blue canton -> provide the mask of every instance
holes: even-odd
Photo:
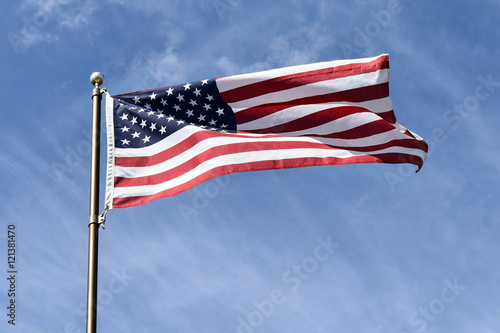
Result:
[[[188,125],[197,126],[204,129],[226,133],[236,133],[236,123],[233,111],[222,99],[217,88],[215,80],[211,79],[149,90],[123,95],[114,96],[114,116],[115,148],[139,148],[151,145],[165,138],[180,129]]]

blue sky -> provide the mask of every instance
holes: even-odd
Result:
[[[390,54],[391,71],[391,96],[398,121],[423,137],[430,145],[429,157],[418,175],[409,165],[364,165],[334,166],[234,174],[207,181],[175,197],[157,200],[140,207],[113,210],[108,214],[107,229],[100,232],[98,332],[396,332],[440,332],[487,333],[500,331],[499,236],[498,198],[500,194],[499,133],[500,74],[497,62],[500,56],[499,2],[495,0],[433,1],[388,0],[380,1],[184,0],[127,2],[122,0],[85,1],[63,0],[23,0],[1,3],[2,101],[0,208],[0,246],[6,250],[8,225],[15,225],[17,245],[16,326],[8,325],[7,250],[1,260],[0,327],[1,332],[84,332],[87,270],[89,173],[89,136],[91,116],[91,72],[100,71],[106,75],[105,88],[116,94],[203,79],[320,61]]]

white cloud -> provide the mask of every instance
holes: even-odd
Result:
[[[33,46],[42,43],[52,43],[56,42],[60,39],[56,34],[40,31],[37,29],[33,29],[29,27],[24,27],[21,31],[17,32],[9,32],[7,35],[8,38],[12,47],[16,53],[24,53]]]
[[[80,7],[68,9],[67,11],[62,13],[58,19],[60,25],[69,29],[76,29],[84,27],[89,29],[91,25],[89,21],[92,16],[98,8],[97,4],[89,1]]]
[[[87,1],[84,3],[75,2],[72,0],[53,0],[49,1],[25,0],[19,4],[19,9],[23,18],[19,22],[20,29],[17,31],[11,31],[7,35],[12,47],[16,53],[23,53],[34,46],[43,43],[52,43],[60,41],[61,28],[73,30],[89,25],[89,19],[96,8],[96,6],[93,1]]]
[[[163,86],[182,83],[186,80],[187,66],[180,58],[180,57],[173,47],[168,47],[160,52],[153,50],[143,50],[135,56],[133,60],[125,67],[125,62],[121,65],[128,70],[122,72],[126,73],[120,78],[115,78],[117,84],[114,84],[112,93],[137,91],[150,89]]]

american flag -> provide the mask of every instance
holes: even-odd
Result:
[[[427,144],[418,136],[397,123],[389,94],[389,59],[387,54],[371,58],[325,62],[284,68],[214,79],[210,79],[114,96],[107,96],[106,106],[108,141],[108,159],[106,205],[108,209],[128,207],[143,204],[158,198],[175,195],[216,176],[237,172],[326,165],[361,163],[412,163],[420,169],[427,155]]]

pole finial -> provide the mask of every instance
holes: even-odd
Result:
[[[104,82],[105,78],[103,74],[99,72],[94,72],[90,77],[90,82],[96,87],[97,87],[101,86]]]

